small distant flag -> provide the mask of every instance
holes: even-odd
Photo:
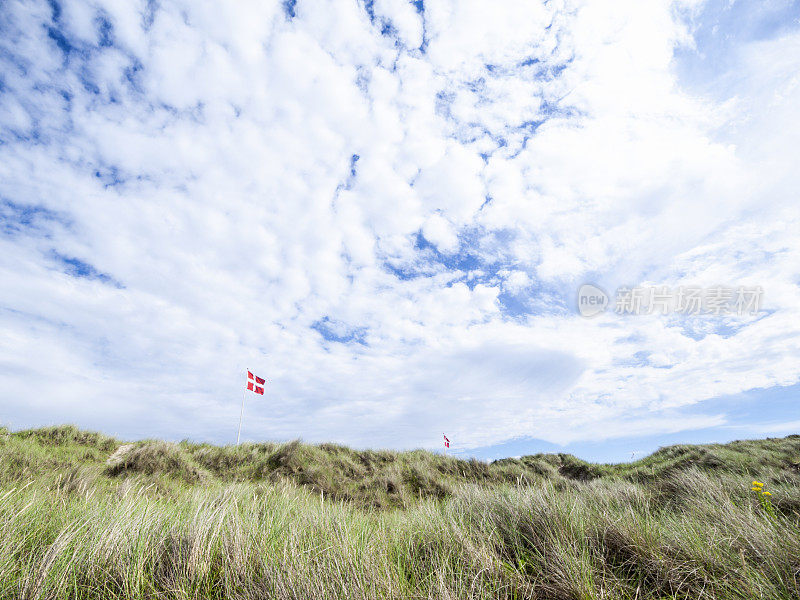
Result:
[[[444,442],[444,446],[445,448],[449,448],[450,446],[450,441],[447,437],[447,436],[443,434]]]
[[[256,394],[264,395],[264,389],[265,379],[256,376],[248,370],[247,373],[248,378],[247,385],[247,390],[252,391]]]

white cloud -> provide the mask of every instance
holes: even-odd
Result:
[[[231,439],[245,364],[270,378],[267,397],[248,403],[247,437],[323,439],[386,446],[436,445],[442,427],[476,447],[526,435],[558,442],[623,434],[633,428],[655,433],[724,423],[723,415],[661,419],[640,416],[750,389],[797,382],[798,239],[795,108],[800,100],[797,32],[746,43],[736,49],[735,68],[719,73],[703,96],[691,91],[678,76],[674,50],[693,46],[684,5],[628,2],[610,9],[601,2],[425,3],[423,11],[405,0],[377,0],[370,13],[359,2],[296,3],[293,18],[279,2],[256,2],[227,7],[201,2],[148,5],[74,1],[48,6],[9,2],[3,33],[0,168],[0,322],[6,334],[0,344],[1,419],[22,425],[73,420],[120,434]],[[575,291],[585,278],[607,288],[636,283],[762,285],[768,312],[758,320],[689,323],[658,317],[581,319],[572,311]]]
[[[428,218],[423,226],[422,231],[426,239],[434,244],[440,252],[447,253],[452,253],[458,250],[459,244],[458,238],[452,224],[438,214],[435,214]]]
[[[385,20],[397,30],[398,36],[408,48],[419,48],[423,43],[423,27],[422,18],[412,3],[408,0],[376,0],[373,5],[374,12]]]

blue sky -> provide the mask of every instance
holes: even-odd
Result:
[[[333,441],[358,446],[440,449],[442,431],[453,441],[453,452],[487,458],[538,451],[568,451],[595,460],[622,460],[669,443],[783,435],[800,431],[800,220],[797,148],[800,141],[800,3],[793,1],[515,2],[373,0],[324,2],[139,2],[50,0],[0,3],[0,421],[14,428],[69,422],[128,438],[153,437],[230,442],[235,438],[245,367],[268,379],[266,395],[247,397],[243,438]],[[761,313],[742,317],[602,314],[589,320],[576,314],[576,292],[587,281],[611,291],[626,285],[760,286],[765,291]]]

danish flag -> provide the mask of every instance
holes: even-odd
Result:
[[[247,385],[247,390],[252,391],[256,394],[264,395],[264,389],[265,379],[256,376],[248,370],[247,373],[248,378]]]
[[[450,446],[450,441],[447,437],[447,436],[443,434],[444,442],[444,446],[445,448],[449,448]]]

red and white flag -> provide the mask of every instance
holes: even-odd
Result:
[[[447,436],[443,434],[444,442],[444,446],[445,448],[449,448],[450,446],[450,441],[447,437]]]
[[[247,373],[248,380],[247,383],[247,390],[252,391],[256,394],[264,395],[264,389],[265,379],[256,376],[248,370]]]

